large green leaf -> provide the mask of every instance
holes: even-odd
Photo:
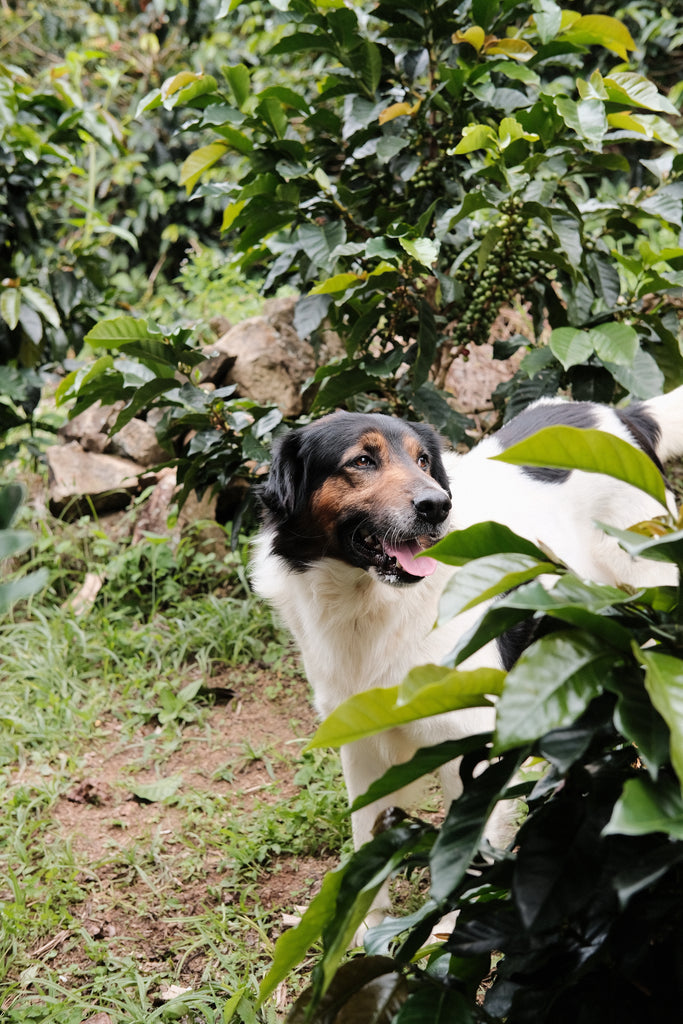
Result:
[[[227,151],[227,146],[221,143],[214,143],[202,147],[190,153],[183,163],[180,172],[180,184],[185,186],[187,194],[190,195],[194,186],[201,176],[224,156]]]
[[[642,557],[657,561],[670,562],[683,566],[683,531],[679,530],[659,534],[660,523],[653,524],[657,531],[654,536],[631,530],[621,530],[607,524],[599,523],[600,528],[617,540],[622,548],[634,557]]]
[[[625,101],[637,106],[678,116],[678,110],[663,94],[659,92],[655,84],[644,76],[634,72],[615,72],[604,79],[604,85],[608,98],[612,101],[621,104]]]
[[[287,1024],[334,1024],[341,1021],[371,1021],[375,1024],[392,1024],[397,1020],[396,1015],[411,990],[411,984],[400,970],[396,960],[386,956],[365,956],[353,958],[339,967],[324,996],[312,1008],[309,1003],[313,997],[314,985],[300,995],[287,1017]]]
[[[371,784],[367,791],[356,799],[351,807],[351,811],[357,810],[386,795],[396,792],[420,778],[453,760],[477,749],[483,749],[492,736],[488,733],[470,736],[458,740],[449,740],[436,745],[419,749],[410,760],[393,766]]]
[[[345,866],[325,875],[320,891],[312,900],[297,926],[282,933],[276,942],[271,967],[260,985],[259,1000],[263,1001],[274,991],[277,986],[303,958],[308,949],[321,935],[326,923],[333,915],[340,886],[344,876]]]
[[[424,1024],[425,1020],[432,1024],[472,1024],[476,1020],[474,1008],[466,995],[454,989],[443,986],[429,985],[408,996],[398,1015],[392,1018],[393,1024]]]
[[[631,632],[617,621],[604,613],[613,606],[633,600],[633,596],[613,587],[587,583],[569,573],[559,578],[553,587],[546,588],[541,581],[535,580],[521,586],[493,603],[482,618],[459,640],[448,659],[448,664],[457,665],[483,646],[498,637],[521,621],[533,615],[547,615],[585,630],[600,638],[602,642],[625,652],[629,651],[632,639]]]
[[[527,754],[526,749],[507,754],[491,764],[475,778],[466,780],[463,792],[452,804],[431,853],[430,866],[432,880],[431,895],[438,902],[447,899],[458,887],[465,875],[480,844],[487,820],[498,800],[504,796],[511,781]]]
[[[637,652],[637,656],[645,668],[645,685],[653,704],[668,726],[670,733],[670,753],[673,766],[683,788],[683,660],[656,650],[644,649]]]
[[[616,667],[615,651],[607,650],[599,638],[571,632],[558,632],[539,640],[523,654],[508,674],[503,692],[498,704],[494,751],[499,752],[534,741],[552,730],[571,725],[601,691],[607,674]]]
[[[555,329],[551,332],[548,344],[552,352],[560,362],[565,370],[573,366],[584,363],[593,354],[594,348],[589,332],[570,327],[561,327]]]
[[[506,526],[497,522],[489,521],[475,524],[467,529],[452,532],[428,549],[428,554],[440,561],[450,565],[463,565],[471,560],[499,553],[517,552],[534,557],[541,562],[547,559],[547,554],[530,541],[517,535]]]
[[[641,775],[626,781],[621,797],[616,803],[610,820],[603,830],[604,834],[646,835],[655,832],[665,833],[676,839],[683,840],[683,798],[679,787],[670,781],[660,779],[656,784],[647,776]]]
[[[151,331],[146,321],[128,316],[122,316],[101,321],[92,328],[85,337],[85,341],[96,347],[116,348],[124,344],[159,337]]]
[[[613,17],[597,14],[590,14],[579,17],[571,22],[561,33],[562,37],[575,44],[588,46],[593,45],[600,45],[617,53],[624,61],[628,59],[628,51],[636,50],[636,45],[626,25],[621,21]]]
[[[598,430],[577,428],[568,426],[555,426],[542,429],[531,437],[509,448],[493,459],[517,465],[522,465],[572,469],[604,474],[626,482],[650,495],[666,509],[666,491],[660,472],[648,456],[617,436]]]
[[[644,684],[643,676],[636,664],[633,671],[628,665],[625,671],[612,674],[606,681],[605,686],[617,695],[617,704],[614,714],[614,722],[620,733],[636,745],[640,757],[653,779],[657,779],[661,767],[670,760],[670,736],[665,721],[653,705]]]
[[[319,727],[307,748],[342,745],[412,721],[458,709],[491,705],[488,696],[500,693],[504,676],[502,670],[485,668],[469,671],[454,670],[435,665],[426,665],[412,670],[401,687],[375,688],[353,696],[339,706]]]
[[[512,589],[543,573],[554,573],[558,570],[552,562],[539,562],[536,557],[520,553],[508,553],[488,556],[470,562],[464,566],[448,581],[441,598],[439,608],[439,624],[450,620],[462,612],[496,596]]]

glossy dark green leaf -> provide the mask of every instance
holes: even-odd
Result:
[[[467,780],[462,795],[452,803],[432,850],[430,858],[431,880],[431,895],[438,902],[446,900],[459,886],[479,846],[487,820],[497,801],[502,797],[516,772],[526,756],[526,750],[509,752],[495,762],[489,764],[481,774]]]
[[[598,523],[601,529],[618,540],[620,546],[634,557],[641,557],[664,562],[673,562],[683,567],[683,530],[660,533],[657,531],[654,536],[641,533],[634,530],[621,530],[603,523]]]
[[[424,987],[419,991],[408,996],[399,1013],[394,1019],[394,1024],[423,1024],[428,1021],[432,1024],[472,1024],[476,1020],[474,1008],[466,996],[457,990],[437,985]]]
[[[640,836],[659,832],[667,834],[676,839],[683,840],[683,798],[679,785],[671,780],[660,780],[655,784],[648,776],[641,775],[626,781],[622,795],[615,805],[611,818],[604,830],[604,834],[609,835],[619,834]]]
[[[366,956],[356,958],[341,966],[325,994],[313,1009],[310,1005],[312,993],[310,989],[304,992],[298,999],[286,1019],[287,1024],[353,1024],[360,1021],[372,1022],[376,1024],[392,1024],[411,989],[409,982],[398,972],[395,960],[388,957]]]
[[[536,740],[549,731],[571,725],[586,708],[592,699],[600,693],[607,674],[615,669],[615,654],[606,650],[599,638],[579,633],[559,632],[541,639],[523,654],[508,674],[503,692],[498,704],[494,752],[499,752]]]
[[[657,779],[660,768],[670,759],[670,735],[665,721],[648,694],[641,673],[636,672],[628,671],[616,673],[608,677],[605,684],[607,688],[617,694],[618,698],[614,716],[615,725],[623,735],[633,742],[638,749],[639,755],[653,778]]]
[[[333,915],[345,868],[325,874],[320,892],[313,899],[296,927],[285,931],[281,934],[275,945],[272,964],[261,984],[259,991],[260,1002],[266,999],[304,956],[310,947],[320,936],[326,923]]]
[[[487,695],[499,693],[505,674],[496,668],[482,668],[470,671],[460,671],[434,665],[425,665],[412,670],[400,687],[381,687],[365,691],[350,698],[336,708],[319,727],[308,746],[315,747],[341,745],[414,720],[465,707],[490,706],[491,702]]]
[[[496,596],[507,592],[542,574],[554,573],[557,566],[547,561],[539,562],[535,556],[515,552],[488,556],[471,561],[459,569],[455,575],[451,577],[443,591],[439,606],[439,624],[446,622],[462,612]]]
[[[418,750],[409,761],[391,767],[377,780],[372,783],[366,792],[354,801],[350,811],[357,810],[384,796],[397,791],[456,758],[480,749],[484,750],[491,737],[488,732],[458,740],[451,740]]]
[[[667,724],[670,735],[670,750],[671,762],[683,787],[683,661],[678,657],[650,649],[644,649],[637,652],[639,658],[645,669],[645,686],[654,706]]]
[[[12,483],[0,487],[0,530],[7,530],[12,524],[20,507],[25,495],[25,490],[22,484]]]

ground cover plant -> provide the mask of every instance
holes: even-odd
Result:
[[[19,486],[2,504],[11,509],[0,524],[0,555],[13,557],[14,574],[4,573],[0,650],[2,692],[0,757],[3,797],[0,827],[0,998],[3,1020],[80,1022],[103,1012],[112,1024],[157,1020],[216,1021],[235,990],[254,988],[267,967],[284,914],[306,904],[342,848],[347,832],[336,757],[300,753],[313,725],[305,684],[264,609],[244,593],[242,555],[228,555],[226,565],[208,555],[198,541],[158,562],[155,601],[149,572],[144,573],[145,594],[136,568],[144,555],[87,521],[66,525],[18,510]],[[107,580],[91,610],[78,615],[69,605],[89,571],[106,569]],[[261,1017],[271,1021],[301,983],[292,979]],[[21,530],[9,520],[19,513]]]

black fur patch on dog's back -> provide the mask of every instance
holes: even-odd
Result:
[[[616,415],[632,436],[637,446],[652,460],[663,474],[664,468],[656,453],[656,447],[661,437],[661,428],[654,418],[649,414],[642,403],[634,403],[624,409],[614,409]]]

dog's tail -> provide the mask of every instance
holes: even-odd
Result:
[[[632,408],[635,417],[644,415],[644,421],[649,420],[655,427],[650,436],[657,456],[661,462],[683,455],[683,385],[665,394],[655,397],[629,407],[625,412]]]

